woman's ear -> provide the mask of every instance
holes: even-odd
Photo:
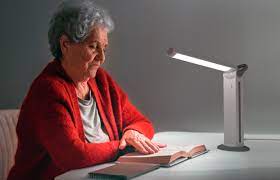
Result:
[[[69,38],[65,35],[63,34],[60,38],[60,50],[61,48],[62,55],[64,55],[68,52],[70,44],[70,42]]]

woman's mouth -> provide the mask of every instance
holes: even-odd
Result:
[[[97,64],[91,64],[90,67],[99,67],[101,65]]]

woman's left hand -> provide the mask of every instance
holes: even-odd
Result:
[[[142,134],[137,131],[133,130],[127,130],[120,141],[119,149],[123,150],[127,145],[131,145],[132,146],[139,152],[143,154],[152,154],[157,152],[162,148],[167,146],[164,144],[153,142],[148,138]]]

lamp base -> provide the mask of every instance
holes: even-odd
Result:
[[[239,147],[235,147],[227,146],[223,144],[222,144],[217,147],[217,148],[221,150],[229,151],[242,152],[248,151],[251,149],[249,147],[245,146]]]

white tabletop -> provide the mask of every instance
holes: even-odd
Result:
[[[216,146],[223,143],[223,133],[205,133],[183,132],[160,132],[155,135],[154,140],[162,143],[178,145],[199,144],[205,144],[210,151],[206,154],[193,159],[191,159],[170,168],[161,168],[151,172],[135,178],[135,180],[154,179],[169,179],[206,180],[212,179],[219,180],[221,179],[232,180],[240,179],[245,180],[280,180],[280,135],[245,135],[245,145],[249,147],[251,151],[245,152],[233,152],[218,150]],[[106,163],[106,164],[70,171],[63,174],[55,178],[55,180],[70,179],[82,179],[84,180],[89,179],[88,172],[112,165],[112,163]]]

